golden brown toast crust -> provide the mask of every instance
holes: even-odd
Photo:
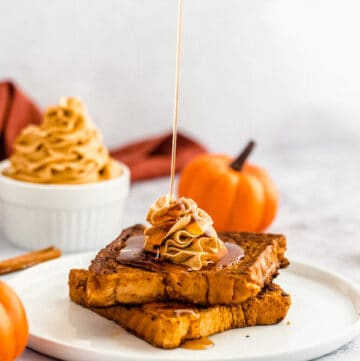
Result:
[[[268,325],[280,322],[286,315],[291,303],[290,296],[285,293],[278,285],[270,284],[257,295],[236,306],[216,306],[202,307],[173,303],[154,303],[136,306],[120,305],[103,308],[96,308],[88,306],[86,293],[88,272],[84,270],[71,270],[69,277],[69,290],[71,300],[115,322],[155,346],[163,348],[174,348],[179,346],[186,340],[207,336],[230,329],[256,325]]]
[[[141,235],[144,229],[143,225],[135,225],[124,230],[117,239],[101,250],[92,262],[89,269],[87,288],[87,296],[89,304],[93,306],[111,306],[119,303],[126,304],[140,304],[148,302],[160,302],[172,300],[188,303],[207,305],[224,304],[237,304],[255,295],[278,274],[278,269],[287,266],[288,262],[284,255],[286,248],[286,240],[284,236],[280,235],[248,233],[224,232],[219,233],[220,238],[225,241],[239,244],[244,249],[245,255],[239,264],[218,271],[214,270],[204,270],[188,272],[153,272],[120,264],[116,260],[116,256],[125,245],[128,238],[132,236]]]

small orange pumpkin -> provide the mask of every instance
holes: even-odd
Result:
[[[185,167],[180,176],[178,192],[180,196],[191,198],[195,200],[199,206],[209,213],[213,220],[215,228],[219,231],[248,231],[259,232],[265,230],[272,222],[277,212],[279,196],[276,187],[267,172],[261,168],[245,162],[254,147],[255,143],[251,140],[240,156],[234,160],[227,155],[211,154],[202,155],[192,161]]]
[[[4,282],[0,281],[0,361],[13,361],[22,353],[26,346],[28,338],[28,324],[25,310],[21,301],[14,291],[8,286]]]

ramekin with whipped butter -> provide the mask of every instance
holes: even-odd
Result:
[[[114,238],[121,228],[123,211],[130,186],[130,173],[127,166],[111,158],[102,141],[101,135],[87,116],[84,105],[78,99],[68,98],[61,101],[59,105],[48,108],[40,125],[25,128],[17,139],[10,159],[0,162],[0,217],[1,227],[6,238],[12,243],[19,247],[32,250],[54,245],[64,252],[76,252],[99,249]]]

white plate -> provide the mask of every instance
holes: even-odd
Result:
[[[23,272],[10,282],[22,298],[28,314],[30,326],[30,335],[29,346],[43,353],[66,360],[79,361],[117,360],[126,361],[202,360],[211,361],[219,360],[246,361],[274,360],[278,361],[287,360],[297,361],[311,359],[333,351],[349,341],[360,333],[360,291],[358,287],[338,275],[304,264],[293,262],[287,270],[283,270],[277,281],[292,296],[292,305],[286,319],[278,325],[253,327],[228,331],[211,337],[216,345],[211,350],[195,351],[183,349],[163,350],[155,348],[127,332],[115,324],[69,301],[67,285],[67,276],[70,268],[87,267],[93,255],[87,254],[61,258],[38,266]]]

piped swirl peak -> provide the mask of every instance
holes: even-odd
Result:
[[[145,239],[145,243],[144,247],[145,251],[153,254],[161,260],[184,265],[194,270],[199,270],[204,267],[209,266],[215,263],[226,254],[227,250],[226,246],[219,238],[213,226],[213,222],[210,216],[196,204],[194,200],[182,197],[175,199],[168,195],[160,198],[150,207],[146,219],[151,225],[144,231]]]
[[[36,183],[61,184],[80,184],[96,182],[117,177],[123,172],[120,167],[109,155],[108,151],[103,143],[101,135],[88,116],[84,104],[78,98],[62,98],[59,104],[49,107],[46,111],[40,125],[31,125],[22,130],[15,143],[13,152],[10,158],[10,167],[4,171],[4,174],[18,180]]]

